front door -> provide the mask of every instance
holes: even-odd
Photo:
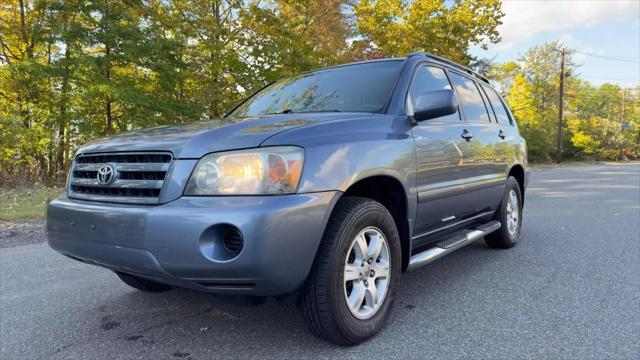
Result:
[[[464,215],[466,204],[460,197],[460,190],[463,184],[463,180],[461,176],[466,159],[473,157],[474,151],[473,144],[462,139],[461,134],[464,128],[464,124],[460,119],[459,112],[451,115],[419,122],[413,127],[412,132],[416,147],[416,166],[417,172],[416,181],[418,196],[417,216],[414,232],[414,246],[420,246],[422,240],[427,240],[429,234],[456,222]],[[429,65],[419,65],[415,72],[408,96],[407,105],[410,115],[417,96],[425,92],[446,89],[452,89],[445,72],[442,68]]]

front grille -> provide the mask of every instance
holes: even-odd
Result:
[[[94,154],[82,155],[76,158],[72,166],[69,188],[69,197],[94,201],[147,204],[154,204],[158,202],[163,185],[173,157],[166,153],[111,153],[109,154]],[[98,172],[102,169],[110,174],[100,177]]]

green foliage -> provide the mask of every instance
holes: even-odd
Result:
[[[428,50],[465,62],[469,62],[468,46],[486,40],[495,42],[499,39],[496,28],[502,15],[499,0],[458,0],[450,4],[440,1],[265,0],[98,0],[89,2],[81,0],[5,0],[0,8],[0,186],[14,186],[38,181],[62,183],[74,150],[81,144],[109,134],[164,124],[189,122],[220,117],[235,104],[270,81],[306,70],[380,55],[403,55],[415,50]],[[386,19],[383,27],[375,23],[381,18]]]
[[[267,82],[288,74],[341,61],[336,54],[346,53],[347,28],[338,7],[344,2],[240,1],[100,1],[86,2],[80,0],[27,2],[14,0],[3,4],[0,10],[0,163],[0,185],[19,185],[39,178],[48,183],[62,180],[74,150],[78,145],[104,135],[163,124],[187,122],[220,116],[235,103]],[[319,35],[322,29],[328,29],[332,32]]]
[[[563,158],[570,160],[595,159],[609,160],[632,159],[640,157],[640,87],[624,89],[612,84],[606,84],[596,87],[575,77],[577,68],[571,58],[571,51],[568,51],[566,65],[563,136]],[[531,49],[516,62],[494,65],[489,72],[489,76],[496,82],[503,92],[518,122],[520,129],[528,144],[529,158],[533,161],[551,161],[555,152],[558,116],[559,56],[557,49],[561,47],[560,42],[551,42]]]
[[[373,55],[383,57],[403,56],[414,51],[427,51],[464,64],[469,64],[474,58],[468,53],[469,44],[487,46],[486,41],[495,43],[501,40],[496,29],[503,15],[500,0],[456,0],[452,2],[441,0],[360,0],[355,9],[357,31],[364,43],[364,49]]]
[[[160,125],[218,118],[242,99],[273,80],[306,70],[355,60],[388,56],[402,56],[414,51],[429,51],[466,64],[477,61],[469,53],[469,45],[483,45],[500,40],[496,29],[502,16],[499,0],[358,0],[95,0],[4,0],[0,6],[0,186],[28,185],[36,181],[52,184],[62,184],[75,148],[104,135]],[[565,153],[567,158],[607,158],[636,157],[640,128],[638,117],[638,91],[629,91],[622,103],[622,90],[607,84],[597,89],[574,78],[575,66],[568,60]],[[492,67],[488,73],[500,86],[516,114],[534,160],[548,160],[553,152],[557,110],[558,56],[555,48],[560,44],[552,43],[532,49],[517,61]],[[623,117],[628,129],[619,127]]]

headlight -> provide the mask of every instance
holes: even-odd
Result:
[[[266,147],[262,148],[209,154],[203,157],[198,163],[190,178],[185,191],[185,195],[242,195],[283,194],[292,193],[296,191],[301,176],[304,157],[304,149],[296,147]]]

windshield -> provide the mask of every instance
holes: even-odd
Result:
[[[267,87],[243,103],[229,115],[235,117],[243,117],[257,115],[285,113],[318,112],[367,112],[378,113],[382,112],[388,100],[397,77],[403,64],[402,60],[391,60],[349,65],[297,75],[278,81]]]

